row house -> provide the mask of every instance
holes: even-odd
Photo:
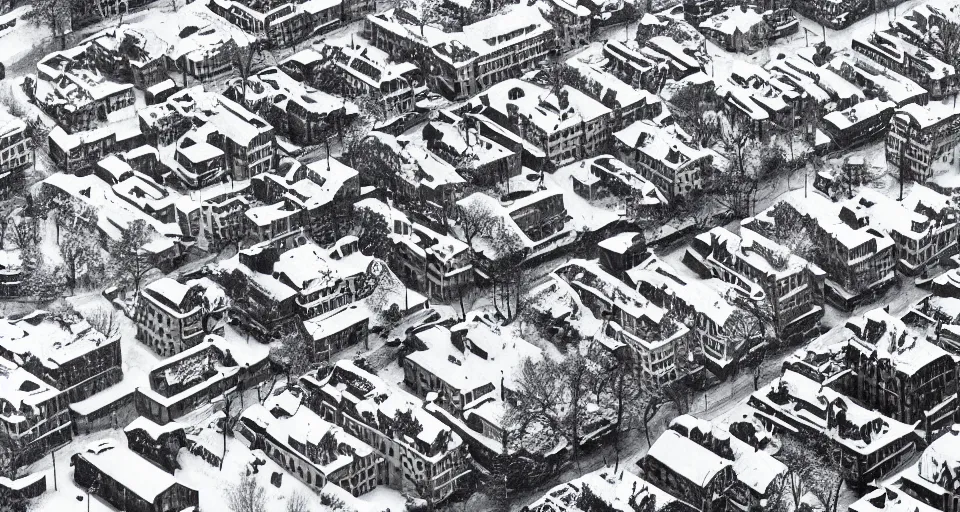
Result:
[[[783,234],[809,236],[810,244],[814,247],[812,261],[827,273],[825,288],[826,298],[839,307],[849,309],[890,285],[895,278],[896,254],[896,245],[893,239],[883,231],[868,224],[865,215],[858,215],[854,205],[836,203],[818,193],[812,193],[806,198],[803,191],[788,192],[778,204],[755,216],[748,226],[753,230],[776,241],[781,240]]]
[[[637,219],[652,218],[667,206],[668,202],[657,186],[632,167],[609,155],[604,155],[583,160],[578,168],[574,168],[571,177],[574,192],[589,200],[601,199],[603,190],[625,201],[625,210],[627,217]]]
[[[241,325],[246,329],[264,336],[270,336],[274,333],[294,328],[293,322],[299,311],[296,300],[298,296],[297,291],[273,277],[273,266],[278,257],[277,250],[269,245],[260,244],[240,250],[235,257],[220,262],[211,277],[223,287],[231,299],[230,316],[239,320]]]
[[[673,201],[703,188],[705,180],[712,174],[713,162],[713,154],[707,150],[694,147],[691,140],[676,125],[662,127],[645,120],[634,123],[613,134],[619,160],[638,171],[646,179],[662,191],[669,201]]]
[[[180,468],[178,457],[180,449],[187,447],[188,442],[185,425],[177,422],[171,422],[164,425],[160,425],[143,416],[139,416],[123,429],[128,448],[142,457],[172,474]]]
[[[117,124],[82,132],[69,133],[59,126],[50,131],[47,142],[49,156],[59,170],[69,174],[84,175],[90,173],[94,165],[110,155],[130,151],[142,145],[145,139],[140,129],[132,123],[122,122]]]
[[[271,67],[258,72],[247,78],[246,88],[243,87],[242,78],[233,78],[227,81],[227,89],[224,94],[230,99],[239,103],[251,112],[255,112],[270,122],[277,132],[288,135],[294,143],[303,145],[320,144],[334,135],[358,112],[356,105],[343,99],[305,86],[277,67]]]
[[[832,346],[796,355],[786,365],[847,395],[873,410],[902,422],[916,425],[925,432],[927,442],[938,432],[952,424],[960,404],[957,394],[957,361],[952,354],[928,341],[922,332],[913,330],[883,309],[878,308],[851,319],[845,325],[844,340]]]
[[[37,63],[37,76],[32,88],[25,86],[28,96],[35,101],[39,107],[69,133],[89,130],[133,115],[135,97],[133,85],[114,82],[90,64],[86,51],[89,43],[61,52],[54,52]]]
[[[468,98],[506,79],[518,77],[522,72],[534,69],[557,45],[554,29],[544,18],[538,7],[525,5],[510,6],[503,12],[473,24],[464,26],[461,31],[447,33],[433,27],[420,33],[418,16],[402,8],[393,9],[367,17],[364,26],[364,35],[372,45],[390,54],[394,59],[407,60],[410,53],[424,52],[430,63],[428,77],[433,89],[452,99]]]
[[[611,141],[612,110],[578,90],[565,85],[556,93],[544,87],[519,79],[509,79],[501,82],[471,100],[467,107],[470,113],[481,114],[500,126],[516,134],[543,153],[552,164],[558,167],[585,158],[605,153]]]
[[[627,280],[640,293],[665,310],[670,312],[690,328],[696,351],[702,356],[705,367],[720,378],[725,378],[733,369],[733,362],[758,340],[747,340],[729,335],[731,327],[728,323],[736,309],[714,289],[697,280],[689,280],[674,268],[648,252],[642,261],[625,272]]]
[[[741,228],[739,236],[722,227],[717,227],[696,237],[683,260],[701,273],[704,278],[714,277],[731,284],[745,300],[765,301],[771,306],[773,327],[778,338],[785,339],[803,338],[816,328],[824,313],[824,289],[825,273],[820,268],[792,252],[787,248],[745,227]]]
[[[302,397],[287,391],[282,394],[272,398],[264,405],[257,404],[244,410],[235,427],[236,432],[249,443],[251,449],[260,449],[276,463],[318,493],[329,483],[337,486],[354,496],[366,494],[377,487],[377,453],[368,445],[342,429],[324,420],[309,408],[300,406]]]
[[[594,63],[596,52],[589,49],[582,53],[574,56],[567,60],[567,65],[579,74],[585,86],[583,93],[612,110],[611,130],[615,131],[620,130],[633,123],[644,119],[665,121],[669,116],[660,97],[644,89],[636,89],[599,65]]]
[[[448,301],[458,298],[465,288],[471,284],[474,278],[470,247],[465,243],[448,234],[441,234],[424,225],[412,221],[401,211],[373,198],[369,198],[355,203],[354,210],[361,216],[375,215],[384,220],[388,227],[393,248],[390,255],[390,264],[405,282],[414,283],[431,298]]]
[[[234,70],[233,57],[238,48],[242,41],[235,40],[231,33],[201,17],[196,16],[192,19],[183,20],[182,23],[192,23],[196,30],[185,30],[177,34],[177,39],[164,41],[169,45],[166,52],[168,70],[176,69],[183,75],[191,77],[197,81],[204,82],[224,77]]]
[[[70,442],[72,435],[72,424],[66,396],[16,363],[0,357],[0,367],[4,370],[0,374],[0,420],[4,432],[19,446],[19,459],[13,466],[18,467],[35,462],[54,450]]]
[[[83,451],[76,453],[70,458],[76,487],[90,490],[90,494],[97,496],[116,509],[133,512],[165,512],[199,507],[199,491],[184,484],[172,474],[151,463],[126,447],[119,446],[114,439],[91,442]]]
[[[357,238],[350,236],[341,240],[330,249],[324,249],[311,243],[307,243],[281,253],[273,263],[271,274],[282,284],[294,290],[296,294],[295,303],[299,315],[305,319],[329,312],[355,302],[362,288],[367,271],[373,261],[373,257],[362,254],[359,250]]]
[[[717,512],[725,510],[728,505],[727,496],[736,484],[736,475],[731,462],[672,429],[668,429],[656,440],[640,463],[644,479],[690,505],[701,512]]]
[[[874,10],[873,3],[869,0],[794,0],[791,7],[801,15],[832,29],[837,30],[846,28],[855,22],[869,15]]]
[[[90,59],[97,69],[122,82],[131,83],[137,88],[144,91],[153,86],[169,79],[166,67],[167,63],[164,53],[164,43],[151,32],[147,30],[136,30],[128,25],[120,25],[119,27],[107,29],[90,38],[86,51]]]
[[[475,193],[457,202],[459,209],[467,209],[476,206],[490,210],[499,220],[489,236],[508,236],[520,242],[520,250],[526,251],[528,258],[541,253],[563,240],[570,232],[568,213],[561,192],[553,190],[541,190],[510,199],[499,200],[483,193]],[[517,250],[517,247],[505,247],[493,246],[485,241],[474,239],[474,255],[484,267],[486,262],[499,259],[507,251]]]
[[[0,339],[0,357],[14,361],[30,362],[30,370],[39,378],[60,391],[62,397],[71,403],[82,401],[119,382],[123,377],[119,336],[108,339],[77,314],[46,315],[40,311],[18,320],[11,318],[0,320],[0,330],[4,334]]]
[[[356,43],[342,47],[336,66],[349,89],[344,92],[359,95],[368,95],[383,102],[387,116],[398,116],[414,112],[416,105],[413,77],[421,71],[412,62],[392,62],[386,54],[378,55],[381,51],[373,47]]]
[[[0,111],[0,196],[6,196],[18,188],[22,181],[26,169],[34,164],[33,154],[28,145],[29,141],[26,135],[27,126],[24,121],[10,114],[6,111]]]
[[[366,349],[370,348],[368,341],[370,319],[373,313],[365,303],[351,303],[323,313],[299,323],[304,342],[309,343],[309,352],[312,363],[328,362],[335,359],[335,355],[349,348],[361,345]]]
[[[850,83],[862,89],[866,97],[885,97],[901,108],[911,104],[925,105],[929,102],[930,94],[926,89],[914,81],[885,67],[863,54],[849,50],[834,54],[832,61],[828,61],[821,69],[826,69],[835,73]]]
[[[301,220],[293,228],[302,227],[319,243],[333,243],[339,233],[346,231],[346,219],[338,218],[338,210],[344,205],[353,203],[360,195],[359,172],[334,158],[329,157],[305,164],[295,160],[283,160],[282,165],[290,164],[286,174],[266,173],[253,178],[252,185],[255,199],[271,204],[281,201],[286,201],[300,210]]]
[[[190,188],[199,188],[228,176],[233,180],[245,180],[272,170],[276,167],[277,153],[274,128],[263,119],[224,97],[218,97],[218,105],[212,115],[206,116],[201,125],[187,132],[177,143],[174,171],[182,182]]]
[[[960,111],[949,109],[942,105],[930,106],[921,106],[917,104],[907,104],[898,109],[892,117],[886,140],[886,161],[903,172],[905,178],[922,184],[933,176],[936,165],[953,164],[956,160],[956,150],[960,143]]]
[[[521,174],[522,170],[521,154],[480,133],[479,124],[473,117],[461,117],[449,111],[441,111],[440,117],[427,123],[423,128],[420,135],[428,151],[456,168],[458,174],[466,175],[469,183],[485,186],[502,183]]]
[[[581,497],[589,492],[612,510],[629,510],[638,505],[642,511],[652,507],[662,508],[669,506],[681,512],[690,512],[694,510],[676,498],[632,473],[621,468],[619,473],[613,472],[609,466],[556,486],[545,493],[541,498],[522,508],[520,512],[577,512],[581,509],[577,504],[581,502]]]
[[[208,404],[216,398],[234,395],[248,389],[253,389],[268,377],[269,358],[266,353],[253,354],[241,346],[233,347],[241,350],[231,351],[230,346],[221,336],[210,334],[196,345],[161,361],[147,374],[149,385],[136,388],[135,403],[138,414],[160,425],[164,425]]]
[[[950,197],[920,185],[913,185],[903,201],[896,201],[871,189],[865,189],[844,203],[841,212],[841,220],[852,226],[873,227],[889,235],[895,244],[895,255],[898,269],[906,275],[924,274],[930,265],[935,266],[940,259],[956,251],[958,232],[957,210]]]
[[[954,66],[944,62],[913,44],[901,39],[894,34],[885,32],[874,32],[866,37],[854,37],[850,45],[854,51],[865,55],[883,66],[906,76],[928,90],[932,99],[939,99],[954,94],[958,89],[958,75]]]
[[[736,509],[747,510],[762,507],[769,499],[775,499],[782,479],[786,477],[789,470],[784,464],[765,451],[759,449],[763,434],[759,433],[748,442],[731,434],[730,428],[714,424],[707,420],[699,419],[686,414],[674,418],[670,423],[669,431],[676,432],[725,460],[730,462],[736,478],[726,493],[726,497]]]
[[[791,369],[784,369],[781,376],[752,394],[747,403],[755,410],[755,414],[768,429],[788,435],[798,433],[823,437],[839,451],[839,462],[845,482],[853,488],[862,488],[886,475],[912,456],[915,449],[915,428],[918,423],[907,424],[865,408],[821,382],[817,382]]]
[[[378,457],[378,483],[400,489],[412,484],[419,495],[435,505],[440,504],[466,485],[464,478],[471,473],[470,458],[462,438],[425,410],[422,401],[345,360],[341,360],[333,365],[304,375],[299,382],[305,393],[304,404],[322,418],[342,428],[347,432],[372,447]]]
[[[539,361],[543,358],[542,350],[519,337],[507,334],[501,325],[482,316],[471,314],[468,320],[451,326],[433,325],[415,330],[411,335],[412,352],[400,361],[404,371],[404,384],[418,397],[424,398],[431,393],[438,394],[433,403],[460,419],[466,419],[472,409],[490,400],[503,401],[505,397],[517,398],[517,381],[523,360]],[[501,441],[497,436],[493,441]],[[500,423],[497,428],[504,429]]]
[[[667,76],[669,65],[654,59],[643,54],[639,45],[635,42],[629,41],[625,42],[610,40],[605,43],[602,48],[602,54],[607,60],[605,70],[613,74],[635,89],[641,89],[654,93],[659,92]]]
[[[264,243],[280,250],[296,247],[297,242],[294,238],[302,236],[304,229],[301,223],[301,209],[289,199],[284,198],[277,202],[252,206],[244,212],[244,231],[247,237],[253,240],[255,244]]]
[[[743,52],[750,53],[778,38],[799,32],[799,21],[790,9],[779,9],[775,11],[761,12],[751,6],[742,6],[728,7],[703,20],[697,25],[704,36],[720,47],[731,52]]]
[[[870,99],[859,103],[844,110],[832,112],[824,116],[821,123],[822,131],[829,145],[834,150],[848,150],[868,143],[885,134],[896,109],[896,105],[892,102],[878,99]],[[818,139],[817,144],[822,144]]]
[[[923,451],[918,462],[902,473],[898,482],[901,491],[925,505],[926,507],[910,503],[909,507],[925,512],[957,512],[960,508],[960,490],[957,485],[958,481],[957,470],[960,465],[960,426],[954,424],[946,433],[931,442]]]
[[[551,23],[555,32],[558,43],[558,49],[562,53],[587,45],[590,41],[591,31],[591,10],[577,2],[569,2],[565,0],[554,0],[544,4],[545,16]]]
[[[257,2],[251,2],[228,0],[211,0],[208,5],[210,10],[243,30],[256,36],[264,38],[277,47],[286,47],[291,46],[309,37],[322,34],[339,26],[343,16],[343,5],[341,0],[311,0],[294,3],[269,2],[264,5]]]
[[[603,334],[632,348],[646,376],[662,383],[678,378],[678,352],[689,343],[690,331],[686,326],[666,315],[666,311],[658,306],[622,281],[601,268],[595,261],[573,260],[553,272],[569,283],[596,318],[606,320]]]
[[[205,334],[223,332],[222,317],[229,306],[222,289],[207,279],[201,279],[181,283],[169,277],[164,277],[144,286],[139,295],[136,305],[135,319],[137,326],[136,338],[161,356],[168,357],[193,347],[201,342]]]
[[[679,42],[671,37],[661,35],[651,37],[640,50],[641,54],[648,59],[667,66],[667,76],[678,81],[705,70],[697,56],[699,51],[705,51],[705,48],[696,49],[687,44]]]

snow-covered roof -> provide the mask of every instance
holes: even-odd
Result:
[[[741,34],[749,34],[753,28],[765,22],[761,13],[751,7],[742,8],[737,6],[727,8],[723,11],[708,18],[699,24],[700,28],[715,30],[727,35],[732,35],[739,31]]]
[[[175,485],[185,486],[173,475],[161,469],[127,448],[117,445],[116,441],[110,439],[92,442],[80,456],[121,485],[146,501],[152,503],[159,496]]]
[[[577,89],[564,85],[562,90],[567,96],[567,105],[561,108],[559,99],[556,94],[543,87],[521,79],[508,79],[494,85],[469,101],[472,109],[478,109],[487,105],[507,117],[508,105],[515,105],[520,116],[525,118],[545,133],[552,134],[572,127],[584,122],[590,122],[600,117],[610,115],[610,109]]]
[[[647,457],[652,458],[682,477],[686,479],[696,486],[706,488],[716,476],[726,468],[732,466],[731,462],[717,455],[673,430],[667,430],[657,439],[647,453]]]
[[[28,320],[0,319],[0,348],[22,363],[28,354],[35,356],[45,367],[55,369],[92,351],[113,340],[107,340],[104,335],[92,327],[88,322],[78,315],[65,315],[54,317],[40,314],[41,322],[35,316]]]
[[[0,398],[0,402],[9,403],[10,407],[3,407],[0,417],[10,423],[18,423],[27,421],[25,414],[32,410],[34,414],[39,414],[39,405],[57,396],[59,391],[41,380],[17,364],[4,358],[0,358]]]
[[[675,169],[679,169],[699,161],[712,159],[711,154],[705,150],[691,147],[685,140],[681,139],[674,127],[661,127],[648,120],[640,120],[615,133],[614,137],[626,147],[639,150],[654,160],[662,162],[667,166]]]
[[[849,512],[935,512],[939,510],[909,495],[901,489],[885,485],[868,493],[847,507]]]
[[[360,323],[369,321],[373,313],[362,303],[352,303],[303,321],[304,328],[312,340],[321,340],[350,328]]]
[[[137,430],[142,430],[149,435],[152,439],[157,440],[163,435],[175,432],[186,428],[185,425],[175,421],[171,421],[165,424],[161,425],[144,416],[138,416],[136,419],[124,428],[124,432],[129,433],[133,432]]]
[[[565,483],[559,484],[545,493],[542,497],[525,508],[535,512],[579,512],[576,502],[585,488],[589,488],[591,492],[611,508],[611,512],[632,512],[636,510],[634,503],[642,506],[649,499],[659,509],[677,500],[673,496],[647,482],[640,477],[623,469],[617,472],[608,466]]]
[[[908,375],[913,375],[942,358],[955,359],[949,352],[927,340],[923,333],[916,332],[906,326],[903,321],[891,315],[882,307],[865,312],[861,318],[852,318],[847,325],[859,327],[861,331],[866,330],[870,333],[871,339],[862,339],[856,336],[850,337],[850,346],[862,352],[869,357],[875,357],[879,360],[888,360],[896,371]],[[878,332],[871,329],[881,325],[882,331]]]
[[[719,326],[723,326],[735,309],[718,293],[698,280],[686,281],[678,271],[661,260],[656,255],[652,255],[637,266],[627,271],[627,275],[632,282],[638,284],[643,282],[675,296],[698,313],[710,318],[712,322]]]

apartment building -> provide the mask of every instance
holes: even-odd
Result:
[[[336,65],[349,88],[349,92],[359,95],[369,95],[383,101],[387,116],[398,116],[414,111],[416,102],[413,77],[425,70],[419,70],[412,62],[393,62],[386,53],[375,47],[354,43],[341,48],[341,58],[337,60]]]
[[[206,279],[195,280],[181,283],[167,276],[144,286],[138,297],[135,318],[137,325],[136,338],[160,355],[166,357],[179,353],[200,343],[205,334],[222,332],[223,326],[220,322],[228,306],[225,294],[217,285]]]
[[[271,123],[278,133],[288,135],[295,144],[319,144],[336,134],[339,129],[344,127],[351,117],[357,115],[357,109],[354,104],[343,99],[305,86],[277,67],[270,67],[248,77],[245,91],[240,78],[233,78],[227,81],[227,89],[225,95],[251,112],[255,112]]]
[[[354,496],[359,496],[373,490],[377,485],[377,456],[373,448],[337,426],[324,420],[314,412],[306,407],[301,407],[301,397],[287,392],[269,400],[265,405],[256,404],[244,410],[237,423],[235,429],[240,436],[246,439],[252,449],[262,449],[266,455],[292,475],[319,493],[330,482]]]
[[[924,508],[918,504],[910,503],[910,507],[914,507],[924,512],[942,511],[947,512],[957,512],[960,508],[960,491],[957,486],[958,478],[954,470],[960,463],[956,454],[960,452],[960,428],[955,423],[947,433],[932,441],[922,452],[919,462],[903,473],[898,482],[901,491],[930,508]]]
[[[472,116],[461,117],[449,111],[441,111],[440,118],[427,122],[420,134],[427,150],[449,164],[459,168],[457,172],[467,175],[466,180],[473,184],[487,186],[497,183],[504,183],[509,179],[520,175],[522,170],[521,153],[507,147],[480,133],[479,124]]]
[[[137,88],[144,91],[155,85],[168,80],[164,43],[151,32],[144,30],[137,30],[127,25],[121,25],[115,28],[104,30],[89,40],[90,44],[86,48],[86,53],[96,68],[118,80],[131,83]]]
[[[336,354],[351,347],[359,345],[368,349],[369,324],[373,311],[363,303],[352,303],[338,307],[303,321],[299,324],[304,341],[310,345],[311,362],[319,363],[332,360]]]
[[[311,0],[303,2],[267,2],[263,3],[240,0],[211,0],[208,5],[211,11],[247,32],[266,39],[278,48],[291,46],[309,37],[322,34],[339,26],[343,16],[343,3],[337,0]]]
[[[713,154],[707,150],[694,148],[685,138],[676,126],[661,127],[650,121],[643,120],[632,124],[613,134],[618,158],[629,166],[639,171],[642,176],[661,190],[670,202],[702,188],[712,169]]]
[[[279,282],[295,291],[297,312],[305,319],[329,312],[355,302],[362,282],[373,258],[362,254],[357,247],[358,243],[357,238],[352,236],[343,238],[331,249],[323,249],[311,243],[307,243],[280,253],[272,267],[272,273]]]
[[[133,84],[113,82],[88,62],[87,49],[91,44],[87,43],[68,50],[51,53],[37,63],[37,77],[32,90],[27,93],[46,114],[53,118],[69,134],[99,127],[111,122],[132,116],[135,99]]]
[[[956,250],[958,233],[958,211],[949,197],[921,185],[913,185],[902,201],[896,201],[871,189],[865,189],[844,203],[840,218],[852,226],[869,226],[888,234],[894,242],[897,268],[906,275],[920,275],[932,264],[936,265],[940,258],[950,255]]]
[[[831,148],[835,150],[847,150],[860,146],[884,135],[889,127],[890,121],[897,107],[893,102],[876,99],[870,99],[856,104],[844,110],[830,112],[823,117],[821,123],[823,133],[829,141]]]
[[[714,289],[697,280],[688,280],[678,271],[651,253],[642,262],[626,271],[626,280],[640,293],[664,310],[672,312],[675,317],[683,320],[691,331],[695,349],[691,351],[702,355],[704,367],[720,378],[726,378],[732,370],[732,363],[737,358],[757,340],[732,339],[728,334],[732,327],[727,323],[736,309]]]
[[[667,382],[679,377],[677,356],[681,345],[685,348],[689,342],[690,332],[686,326],[665,315],[665,311],[637,291],[603,269],[594,261],[574,259],[553,272],[569,283],[596,318],[607,320],[603,334],[632,348],[646,376],[660,382]]]
[[[927,340],[923,332],[907,325],[901,320],[890,315],[885,309],[877,308],[849,320],[841,338],[834,343],[816,350],[796,355],[785,364],[798,372],[823,383],[856,400],[864,406],[923,431],[928,442],[940,432],[950,427],[960,406],[956,382],[957,362],[952,354]]]
[[[331,243],[337,240],[337,236],[347,232],[349,223],[346,219],[340,218],[336,210],[358,198],[360,193],[359,172],[334,158],[324,158],[306,164],[293,160],[285,160],[281,163],[290,165],[285,175],[269,173],[262,174],[252,179],[252,189],[256,198],[269,204],[284,201],[289,205],[300,210],[299,222],[294,218],[293,229],[302,228],[311,234],[317,243]]]
[[[571,173],[573,188],[577,194],[590,200],[599,199],[602,190],[624,200],[627,217],[636,219],[649,218],[668,204],[667,200],[657,187],[634,168],[609,155],[603,155],[582,161],[581,167]]]
[[[703,512],[718,512],[727,509],[727,495],[736,482],[736,476],[732,463],[674,430],[667,430],[656,440],[640,463],[643,470],[643,477],[649,482]]]
[[[4,358],[0,358],[0,366],[4,370],[0,374],[0,403],[3,411],[0,418],[4,431],[20,446],[18,464],[29,464],[35,462],[55,449],[69,442],[72,438],[71,421],[67,397],[59,391],[32,374],[21,366]]]
[[[704,278],[714,277],[731,284],[744,299],[765,301],[770,305],[773,316],[773,328],[779,338],[788,339],[802,337],[815,330],[824,313],[824,290],[825,272],[814,264],[793,253],[787,248],[745,227],[741,228],[739,236],[720,226],[696,237],[688,250],[684,261],[702,274]]]
[[[547,19],[551,21],[557,38],[559,50],[563,53],[587,45],[590,39],[591,31],[591,12],[587,7],[576,2],[569,2],[565,0],[553,0],[547,3],[545,8]]]
[[[374,449],[380,460],[378,467],[378,483],[397,488],[413,485],[421,496],[438,505],[466,484],[460,481],[471,472],[467,448],[461,437],[424,409],[423,401],[361,369],[349,361],[341,360],[330,367],[306,374],[299,381],[305,392],[304,404],[323,419],[339,426]]]
[[[806,198],[802,190],[786,193],[781,202],[754,217],[751,229],[774,240],[783,229],[798,231],[804,228],[816,248],[813,252],[813,262],[827,273],[825,288],[826,298],[839,307],[849,309],[890,285],[894,278],[894,270],[897,262],[895,241],[886,233],[869,224],[864,213],[857,213],[855,204],[835,203],[819,193],[810,193]],[[778,221],[789,226],[776,231]]]
[[[74,454],[71,458],[74,481],[79,488],[90,489],[90,494],[98,497],[117,509],[141,512],[163,512],[169,510],[180,510],[199,507],[199,491],[185,485],[171,473],[167,472],[125,447],[119,446],[115,440],[108,439],[93,442],[83,451]]]
[[[931,54],[889,32],[874,32],[865,37],[854,37],[851,43],[852,49],[869,57],[881,65],[906,76],[928,90],[932,99],[939,99],[954,94],[958,89],[960,77],[953,65],[947,64]]]
[[[923,106],[913,103],[901,106],[892,117],[891,122],[886,138],[886,160],[896,168],[905,170],[905,178],[922,184],[932,177],[938,164],[944,168],[956,161],[956,151],[960,143],[960,112],[939,104]]]
[[[122,376],[119,336],[108,339],[77,314],[47,315],[41,311],[19,319],[8,318],[0,320],[0,357],[13,361],[25,361],[34,360],[39,363],[29,369],[34,375],[59,391],[63,399],[70,403],[82,401],[120,381]]]
[[[254,354],[247,350],[231,350],[230,346],[221,336],[209,334],[194,346],[161,361],[147,374],[149,386],[138,387],[135,392],[135,403],[138,414],[160,425],[165,425],[202,406],[210,404],[211,400],[254,388],[266,379],[269,373],[269,359],[266,353]]]
[[[392,9],[366,17],[363,35],[375,46],[390,54],[393,58],[403,60],[406,52],[422,51],[427,53],[433,73],[428,77],[434,88],[451,99],[463,99],[478,94],[485,89],[536,67],[557,45],[554,29],[544,18],[538,6],[514,5],[506,8],[503,12],[464,27],[458,32],[444,32],[433,27],[421,35],[417,14],[409,12],[402,8]]]
[[[641,51],[641,47],[634,42],[624,42],[612,40],[606,42],[602,49],[602,54],[607,60],[606,70],[616,76],[635,89],[642,89],[654,93],[659,91],[667,75],[668,68],[659,65],[658,61],[645,55]]]
[[[448,234],[442,234],[424,225],[411,221],[408,216],[401,211],[373,198],[369,198],[355,203],[354,209],[360,216],[375,215],[385,220],[390,229],[393,246],[390,256],[391,267],[408,283],[413,283],[430,298],[447,301],[453,300],[459,297],[465,287],[472,283],[474,278],[470,248],[463,242]]]
[[[770,439],[759,432],[753,439],[744,440],[732,434],[730,425],[723,426],[685,414],[675,418],[670,422],[669,429],[707,449],[712,453],[731,463],[736,479],[724,495],[735,508],[742,510],[761,506],[771,499],[776,499],[780,479],[785,478],[789,470],[784,464],[762,449],[764,441],[768,443]],[[749,424],[758,427],[756,420],[748,419]]]
[[[0,196],[6,196],[20,185],[26,168],[33,164],[33,155],[28,146],[28,140],[26,134],[27,126],[22,120],[11,115],[3,109],[0,113]]]
[[[564,85],[557,94],[542,86],[518,79],[509,79],[498,83],[470,101],[468,107],[471,113],[481,115],[504,129],[514,133],[542,152],[546,159],[558,167],[580,159],[602,154],[611,140],[612,122],[612,110],[574,88]]]
[[[892,471],[912,455],[915,449],[914,425],[904,423],[859,405],[853,400],[824,385],[790,369],[784,369],[781,376],[751,395],[747,403],[757,411],[756,415],[766,427],[786,435],[797,432],[821,436],[831,443],[841,454],[844,480],[853,488],[863,488]]]
[[[584,92],[589,96],[612,110],[611,130],[615,131],[620,130],[633,123],[645,119],[667,122],[664,118],[669,116],[660,97],[644,89],[637,89],[608,70],[609,62],[602,66],[603,60],[598,62],[596,48],[590,48],[572,57],[565,62],[577,72],[588,86]]]

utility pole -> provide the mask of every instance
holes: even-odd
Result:
[[[56,492],[58,490],[57,477],[57,473],[55,453],[56,453],[57,449],[54,449],[51,453],[51,457],[53,469],[54,488]]]

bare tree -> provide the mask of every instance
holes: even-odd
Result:
[[[120,240],[114,241],[110,244],[110,253],[113,258],[113,273],[119,280],[131,282],[135,286],[135,290],[139,292],[141,282],[155,266],[153,256],[143,249],[143,245],[149,240],[152,228],[141,219],[136,219],[128,225],[126,229],[122,232]]]
[[[471,249],[474,238],[489,234],[492,228],[496,225],[498,218],[492,208],[485,201],[473,201],[471,203],[458,208],[457,215],[456,224],[460,229],[463,234],[464,240]]]
[[[95,329],[101,333],[109,340],[119,336],[122,327],[121,316],[119,312],[115,310],[108,310],[101,307],[83,316],[87,322]]]
[[[229,49],[231,61],[235,71],[239,74],[241,84],[240,88],[241,90],[238,103],[246,108],[246,94],[254,56],[262,53],[264,47],[264,43],[260,38],[250,42],[245,46],[240,46],[235,40],[231,39]]]
[[[241,474],[238,482],[227,489],[225,495],[228,507],[234,512],[266,512],[267,508],[266,491],[252,475],[245,474]]]
[[[286,512],[310,512],[309,501],[299,492],[296,492],[287,498],[286,508]]]

